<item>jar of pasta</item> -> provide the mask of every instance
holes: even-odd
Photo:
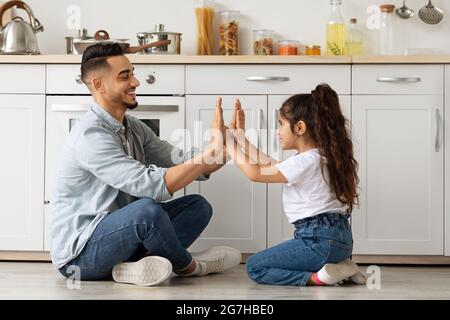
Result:
[[[253,31],[254,35],[253,47],[254,55],[273,55],[274,53],[274,44],[273,37],[274,31],[272,30],[255,30]]]
[[[213,33],[214,11],[214,0],[197,0],[195,11],[196,18],[197,22],[197,55],[213,55],[214,39]]]
[[[219,53],[222,55],[239,55],[239,11],[220,11],[219,14]]]

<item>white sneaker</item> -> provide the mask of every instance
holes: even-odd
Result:
[[[346,282],[353,284],[362,285],[366,284],[367,282],[367,277],[360,271],[357,272],[357,273],[346,280]]]
[[[170,261],[165,258],[157,256],[147,256],[136,262],[129,262],[121,263],[115,266],[112,271],[113,279],[117,282],[134,284],[140,286],[154,286],[164,281],[170,277],[172,272],[172,265]]]
[[[205,251],[198,253],[192,253],[192,257],[201,265],[201,271],[199,275],[201,276],[212,273],[216,273],[225,271],[230,269],[240,264],[242,259],[241,251],[230,247],[224,246],[217,246],[209,249]]]
[[[317,275],[320,281],[321,281],[328,285],[333,285],[337,284],[350,277],[355,275],[359,271],[357,265],[352,261],[348,259],[336,264],[326,264],[319,270]]]

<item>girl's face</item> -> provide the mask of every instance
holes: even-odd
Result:
[[[297,140],[299,137],[294,134],[291,129],[290,123],[284,118],[280,114],[279,121],[278,133],[281,149],[286,150],[296,149],[296,144]]]

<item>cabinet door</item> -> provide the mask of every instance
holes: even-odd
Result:
[[[43,251],[43,219],[44,197],[44,146],[45,124],[45,95],[0,95],[0,137],[3,150],[0,169],[0,191],[2,202],[2,208],[0,212],[0,250],[29,251]]]
[[[356,146],[355,150],[359,166],[360,188],[360,207],[353,212],[352,224],[355,241],[354,254],[443,255],[443,168],[444,153],[442,143],[442,131],[443,97],[439,95],[395,96],[368,96],[353,96],[353,136]]]
[[[445,80],[446,86],[445,99],[446,103],[445,108],[445,122],[446,126],[444,126],[445,130],[445,157],[446,161],[445,166],[445,188],[446,192],[445,201],[445,224],[446,222],[445,231],[445,255],[450,257],[450,130],[448,126],[450,125],[450,65],[445,65]]]
[[[293,225],[289,223],[284,213],[282,201],[282,184],[268,184],[268,244],[270,247],[279,243],[293,238],[293,233],[294,229]],[[268,132],[269,136],[269,146],[268,148],[271,156],[281,161],[298,153],[294,150],[284,151],[280,150],[276,129],[278,125],[278,111],[285,100],[291,96],[284,95],[273,95],[269,97],[268,117],[269,119],[269,128]],[[351,117],[351,100],[350,96],[345,95],[340,97],[340,102],[342,111],[346,118],[350,121]]]
[[[187,194],[199,194],[205,197],[212,205],[214,212],[211,222],[203,233],[190,249],[194,251],[202,250],[215,245],[227,245],[235,247],[246,253],[253,253],[266,248],[266,207],[267,185],[260,183],[252,183],[239,169],[233,162],[229,161],[222,169],[212,175],[209,181],[203,182],[195,182],[186,188]],[[246,127],[249,138],[266,151],[267,139],[267,95],[259,96],[223,96],[224,117],[226,124],[230,121],[233,109],[233,105],[236,98],[240,99],[246,112]],[[198,147],[205,147],[210,139],[208,133],[214,115],[217,96],[186,96],[187,116],[187,134],[186,145],[191,144]],[[200,141],[200,143],[193,144],[193,141]]]

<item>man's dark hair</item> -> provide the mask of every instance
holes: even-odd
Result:
[[[109,67],[107,60],[108,57],[119,56],[124,55],[124,52],[121,46],[117,43],[110,43],[104,44],[100,43],[87,47],[82,57],[81,70],[81,76],[84,83],[88,85],[87,78],[88,74],[92,71],[98,69],[105,68]]]

